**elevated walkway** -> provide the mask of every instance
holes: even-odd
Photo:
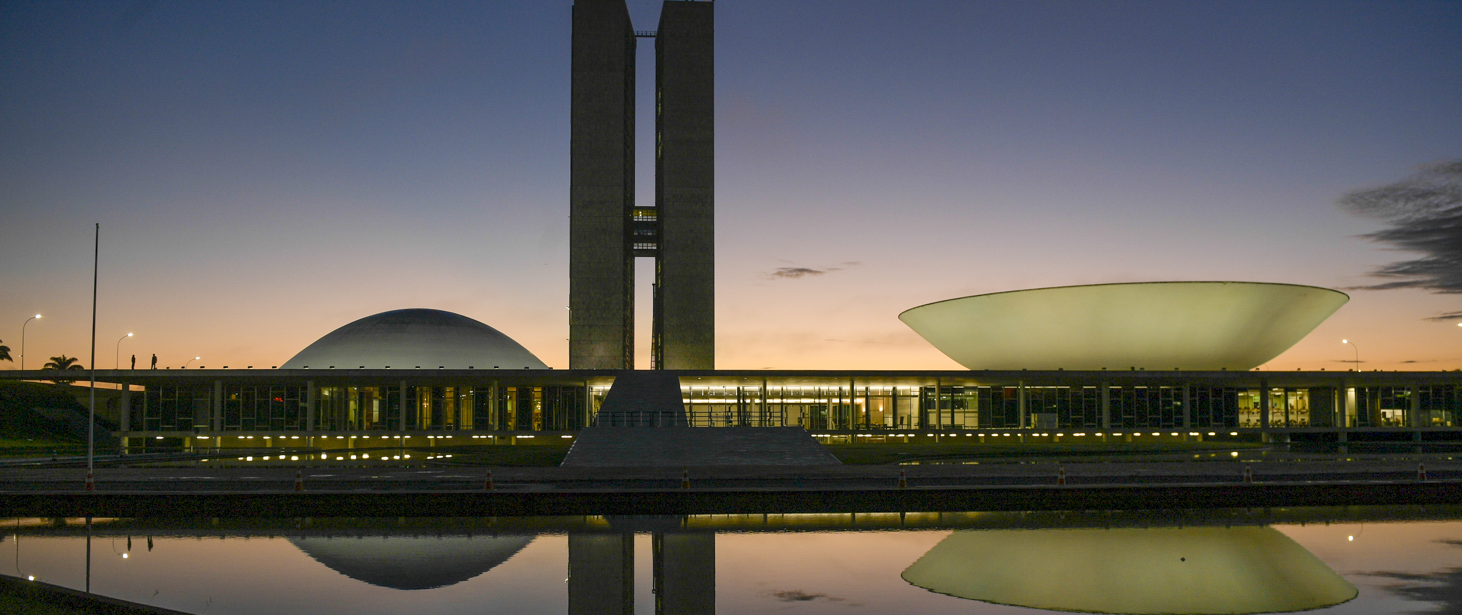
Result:
[[[839,461],[801,427],[688,427],[678,376],[672,373],[653,371],[627,371],[618,374],[592,427],[582,430],[562,463],[563,467],[677,467],[700,466],[813,466],[840,465]]]

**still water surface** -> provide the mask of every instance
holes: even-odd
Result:
[[[843,515],[665,518],[420,519],[204,520],[189,522],[95,520],[89,530],[82,520],[9,519],[0,549],[0,572],[37,580],[192,613],[637,613],[1043,613],[1053,609],[1104,612],[1193,612],[1317,609],[1310,612],[1370,614],[1462,611],[1462,514],[1389,515],[1329,509],[1333,514],[1278,515],[1279,522],[1236,523],[1221,519],[1186,519],[1182,527],[1097,516],[948,515],[931,522],[877,521]]]

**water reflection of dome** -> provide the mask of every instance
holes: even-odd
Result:
[[[1052,610],[1109,613],[1229,613],[1236,614],[1308,610],[1348,601],[1356,596],[1358,590],[1290,538],[1269,527],[1212,528],[1190,528],[956,531],[906,569],[902,576],[909,583],[938,593],[986,602]]]
[[[372,585],[403,590],[431,589],[456,584],[478,576],[511,558],[533,540],[534,536],[501,536],[497,537],[474,537],[426,538],[404,537],[325,538],[321,537],[289,538],[292,544],[323,565],[346,576]]]
[[[480,369],[547,369],[546,365],[525,348],[506,335],[483,323],[455,313],[431,309],[401,309],[368,316],[342,326],[317,340],[281,365],[286,369],[338,367],[342,369],[394,367],[400,369],[444,367],[458,369],[472,367]]]

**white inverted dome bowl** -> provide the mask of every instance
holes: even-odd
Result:
[[[1248,370],[1263,364],[1291,347],[1346,303],[1349,295],[1334,290],[1300,285],[1245,282],[1152,282],[1055,287],[971,296],[922,305],[901,313],[898,318],[957,363],[973,370],[1087,370],[1135,368],[1153,370]]]
[[[375,314],[347,324],[324,336],[283,364],[284,369],[356,368],[433,369],[440,367],[455,369],[547,369],[546,365],[530,352],[508,336],[481,322],[455,313],[431,309],[402,309]]]

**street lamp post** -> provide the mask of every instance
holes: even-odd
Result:
[[[185,368],[193,361],[197,360],[201,360],[201,357],[196,357],[193,359],[188,360],[188,361],[184,363],[183,369],[187,369]]]
[[[1351,345],[1355,353],[1355,357],[1354,364],[1356,372],[1359,372],[1359,367],[1358,348],[1353,342],[1349,342],[1348,339],[1343,339],[1341,343]]]
[[[114,352],[114,369],[119,369],[119,353],[120,343],[126,339],[131,337],[135,334],[129,332],[118,340],[116,344],[116,348]]]
[[[41,314],[38,313],[24,322],[22,328],[22,337],[20,351],[21,362],[20,369],[24,371],[25,343],[25,335],[26,327],[31,320],[41,318]]]

